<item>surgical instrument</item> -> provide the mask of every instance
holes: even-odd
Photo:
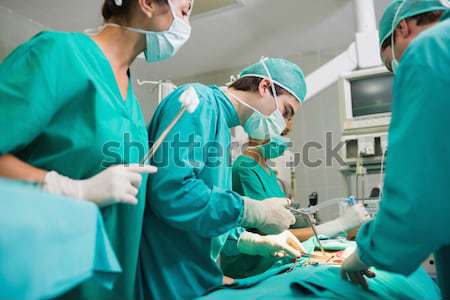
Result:
[[[161,145],[164,140],[186,111],[191,114],[195,112],[199,104],[199,99],[197,94],[194,88],[190,86],[180,97],[180,101],[182,106],[179,112],[161,135],[156,141],[141,161],[141,165],[145,163],[152,158]]]
[[[325,254],[324,248],[323,247],[320,241],[318,233],[314,223],[311,218],[311,214],[307,213],[300,209],[295,209],[291,207],[289,209],[293,212],[298,213],[306,217],[308,222],[309,223],[312,230],[316,239],[320,249],[323,254]]]

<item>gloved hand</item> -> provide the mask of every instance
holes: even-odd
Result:
[[[341,267],[341,275],[344,280],[349,280],[354,283],[362,286],[363,288],[368,289],[368,284],[364,276],[367,276],[368,278],[372,278],[376,277],[376,274],[370,271],[369,272],[369,267],[364,264],[360,259],[356,248],[354,253],[345,260]]]
[[[292,202],[286,198],[272,198],[261,201],[257,201],[243,196],[244,200],[244,215],[241,222],[241,225],[246,228],[255,228],[265,234],[278,234],[288,229],[296,221],[295,217],[287,208]]]
[[[238,251],[243,254],[264,256],[265,257],[270,256],[283,257],[287,256],[296,257],[301,257],[302,253],[306,253],[306,250],[298,239],[289,231],[284,231],[283,233],[276,235],[271,235],[263,236],[258,234],[247,232],[242,233],[237,244]]]
[[[370,216],[362,204],[358,204],[348,208],[343,215],[338,218],[334,220],[317,226],[317,230],[319,235],[324,235],[328,237],[333,237],[341,232],[345,232],[354,228],[370,220]]]
[[[124,203],[136,205],[138,201],[136,197],[142,180],[141,173],[155,173],[158,168],[148,165],[142,166],[135,164],[130,166],[119,165],[110,167],[96,175],[86,180],[75,180],[61,175],[54,171],[48,172],[44,179],[43,189],[49,193],[87,200],[95,203],[99,206],[106,206],[117,203]]]

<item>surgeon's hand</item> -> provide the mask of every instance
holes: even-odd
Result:
[[[244,197],[244,215],[241,222],[241,225],[246,228],[255,228],[265,234],[277,234],[286,230],[296,222],[295,216],[287,209],[291,204],[290,200],[286,198],[272,198],[261,201],[257,201],[246,197]]]
[[[158,168],[148,165],[143,166],[136,164],[127,166],[123,165],[113,166],[86,180],[75,180],[61,175],[54,171],[47,173],[43,185],[43,189],[49,193],[87,200],[93,202],[102,207],[118,203],[123,203],[135,205],[138,203],[137,196],[142,180],[141,174],[146,173],[155,173]]]
[[[324,235],[329,237],[333,237],[342,232],[346,232],[370,220],[370,215],[362,204],[358,204],[348,208],[343,215],[338,218],[334,220],[317,226],[317,230],[320,235]]]
[[[284,231],[283,233],[276,235],[271,235],[263,236],[258,234],[247,232],[242,233],[239,239],[237,246],[240,253],[251,255],[258,255],[266,257],[272,256],[281,257],[289,256],[294,257],[301,257],[302,253],[306,253],[306,250],[298,239],[289,231]]]
[[[367,281],[365,277],[372,278],[376,277],[375,273],[371,272],[368,267],[361,261],[358,255],[358,251],[356,249],[355,252],[345,260],[341,267],[341,275],[344,280],[349,280],[355,284],[361,285],[364,289],[368,289],[368,285]]]

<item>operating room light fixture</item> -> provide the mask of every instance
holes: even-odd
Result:
[[[378,30],[376,24],[374,0],[353,0],[353,6],[355,17],[355,23],[356,27],[355,40],[348,49],[306,77],[308,89],[308,93],[305,99],[305,102],[312,98],[322,91],[338,81],[342,74],[351,72],[358,68],[361,69],[366,69],[381,66],[382,62],[379,53]],[[439,0],[442,1],[449,1],[447,0]]]

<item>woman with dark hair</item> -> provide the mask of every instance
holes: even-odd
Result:
[[[98,34],[91,36],[79,33],[42,32],[13,51],[0,66],[0,130],[2,134],[0,141],[0,176],[39,183],[48,192],[93,202],[101,207],[106,229],[123,271],[112,290],[105,290],[94,282],[85,283],[69,294],[72,299],[133,299],[136,269],[145,201],[146,174],[157,171],[154,167],[138,165],[148,148],[147,134],[141,110],[132,88],[129,67],[140,53],[144,52],[148,63],[169,59],[189,38],[191,30],[189,22],[192,0],[105,0],[102,11],[106,24]],[[128,145],[140,145],[138,151],[131,151]]]

